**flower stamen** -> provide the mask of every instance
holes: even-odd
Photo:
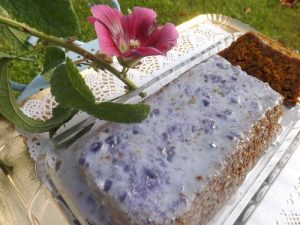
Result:
[[[140,47],[140,41],[136,39],[131,39],[129,42],[129,46],[132,48],[136,48]]]

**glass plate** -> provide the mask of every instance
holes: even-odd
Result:
[[[95,126],[95,119],[88,116],[73,126],[63,134],[58,135],[53,141],[49,141],[44,147],[44,153],[40,155],[37,164],[37,170],[40,178],[51,191],[54,199],[58,202],[62,210],[67,217],[70,224],[95,225],[105,225],[109,224],[108,218],[102,208],[93,198],[85,182],[80,176],[76,163],[75,157],[70,146],[86,136],[90,129],[104,125],[105,123],[97,121]],[[243,184],[237,192],[211,221],[209,224],[219,225],[224,224],[244,224],[251,213],[249,209],[249,202],[252,207],[254,202],[258,203],[259,198],[256,196],[262,196],[261,188],[263,183],[271,181],[272,171],[289,155],[293,152],[294,148],[299,142],[300,136],[299,105],[291,109],[283,108],[282,127],[277,138],[267,150],[265,154],[247,176]],[[181,60],[178,64],[168,68],[158,77],[153,79],[141,87],[138,91],[144,91],[149,96],[183,73],[210,56],[215,54],[230,45],[231,42],[236,39],[239,34],[236,34],[219,41],[206,49]],[[136,92],[121,98],[120,102],[136,102],[141,99],[136,96]],[[61,139],[67,138],[68,142],[62,142]]]

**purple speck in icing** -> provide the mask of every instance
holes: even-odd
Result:
[[[237,97],[231,97],[230,99],[230,103],[237,104],[241,103],[240,102],[239,98]]]
[[[151,179],[157,179],[157,176],[155,172],[153,172],[155,171],[147,168],[144,168],[144,173],[146,176],[148,180],[148,178]]]
[[[211,95],[205,90],[204,90],[201,88],[197,88],[195,91],[196,95],[201,97],[201,96],[206,98],[207,99],[211,99]]]
[[[166,166],[166,165],[165,161],[161,158],[159,158],[158,160],[157,158],[157,163],[158,163],[160,167],[165,168]]]
[[[79,164],[79,165],[83,166],[85,162],[85,159],[84,158],[80,158],[78,162]]]
[[[223,95],[227,95],[232,91],[231,88],[224,85],[222,85],[221,87],[220,85],[221,91],[221,92]]]
[[[229,68],[229,65],[219,62],[217,62],[216,65],[218,68],[226,70]]]
[[[158,187],[160,183],[160,174],[158,170],[154,169],[144,168],[143,173],[141,184],[141,189],[144,184],[144,188],[149,189],[147,190],[152,190]]]
[[[202,101],[204,106],[206,107],[210,105],[210,101],[207,99],[203,99]]]
[[[115,158],[113,158],[112,161],[112,165],[117,165],[118,164],[118,160]]]
[[[96,204],[96,202],[94,198],[92,197],[94,196],[88,195],[87,199],[86,200],[88,204],[92,205]]]
[[[226,135],[225,137],[230,140],[234,140],[234,136],[230,134]]]
[[[129,172],[130,168],[130,166],[129,165],[125,165],[123,168],[124,173],[125,172]]]
[[[170,115],[173,111],[173,109],[171,108],[167,108],[167,111]]]
[[[217,117],[222,119],[225,120],[227,119],[233,114],[232,111],[231,111],[228,109],[225,110],[220,112],[216,114]]]
[[[234,140],[236,138],[240,138],[241,136],[237,133],[233,131],[230,131],[229,134],[228,134],[224,136],[230,140]]]
[[[171,147],[167,149],[166,154],[167,152],[167,159],[169,162],[173,162],[172,161],[175,155],[175,150],[174,152],[175,148],[176,147],[172,146]]]
[[[204,131],[205,133],[209,133],[213,131],[213,129],[216,129],[216,124],[214,120],[210,119],[204,119],[203,118],[202,123],[204,126]]]
[[[159,147],[158,149],[164,157],[165,159],[166,157],[167,161],[172,162],[173,159],[175,155],[175,147],[173,146],[168,146],[164,147]],[[162,162],[161,166],[164,167],[165,165],[163,161]]]
[[[90,147],[90,151],[95,153],[99,151],[100,150],[102,146],[102,142],[97,142],[93,143]]]
[[[111,189],[112,183],[112,181],[108,179],[107,179],[104,184],[104,186],[103,190],[106,192],[107,192]]]
[[[262,107],[260,103],[256,101],[251,101],[250,106],[252,110],[251,109],[251,111],[255,110],[253,111],[261,111]]]
[[[161,136],[163,141],[166,143],[170,143],[170,136],[167,132],[163,132]]]
[[[221,76],[219,75],[211,75],[211,77],[210,77],[213,83],[222,83],[223,80]]]
[[[193,93],[190,87],[188,86],[186,86],[184,90],[184,91],[187,96],[191,96]]]
[[[120,195],[118,196],[120,197],[118,197],[121,202],[124,202],[127,196],[127,193],[126,192]]]
[[[192,124],[191,129],[193,133],[197,131],[197,128],[194,124],[193,126]]]
[[[141,132],[141,128],[140,128],[136,126],[134,126],[132,130],[132,133],[135,135],[140,133]]]
[[[209,76],[206,74],[205,74],[202,76],[206,79],[208,79]]]
[[[159,109],[153,109],[150,114],[150,117],[157,116],[158,116],[160,112]]]
[[[231,76],[231,80],[236,81],[237,81],[238,78],[235,76]]]
[[[117,135],[111,135],[105,139],[105,143],[109,144],[110,145],[116,145],[120,143],[121,141],[120,137]]]
[[[175,131],[176,130],[176,126],[174,125],[170,127],[167,129],[168,134],[169,133],[171,133]]]

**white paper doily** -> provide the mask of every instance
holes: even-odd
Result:
[[[292,157],[289,161],[287,166],[283,169],[278,177],[274,183],[270,188],[260,205],[258,206],[253,214],[248,221],[247,225],[266,225],[264,224],[273,225],[300,225],[300,167],[299,163],[300,155],[300,145],[292,156]]]
[[[146,57],[141,60],[141,65],[136,69],[129,69],[128,76],[137,86],[141,86],[160,74],[161,69],[176,63],[180,58],[205,49],[220,40],[231,35],[231,34],[220,27],[211,23],[203,23],[201,24],[195,25],[183,31],[181,31],[179,36],[177,46],[166,54],[165,56],[154,56]],[[110,72],[100,70],[96,71],[92,69],[86,69],[81,72],[86,83],[95,96],[97,102],[100,102],[114,98],[125,93],[124,84]],[[57,106],[54,97],[52,97],[49,90],[48,95],[40,99],[27,100],[21,109],[25,115],[35,119],[46,120],[52,118],[52,109]],[[33,134],[23,133],[23,136],[27,139],[27,143],[31,157],[36,160],[44,141],[49,137],[47,133],[41,134]],[[86,44],[87,49],[94,52],[98,45],[97,39],[91,42]],[[122,68],[115,59],[113,66],[120,71]],[[79,55],[69,55],[75,59],[80,59]],[[85,49],[85,45],[81,46]]]

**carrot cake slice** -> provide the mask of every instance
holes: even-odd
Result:
[[[268,82],[271,87],[283,96],[285,105],[292,106],[296,105],[299,101],[300,95],[300,55],[284,47],[280,44],[261,34],[254,32],[248,32],[231,44],[232,45],[218,54],[227,59],[232,65],[238,65],[249,74],[265,82]]]

